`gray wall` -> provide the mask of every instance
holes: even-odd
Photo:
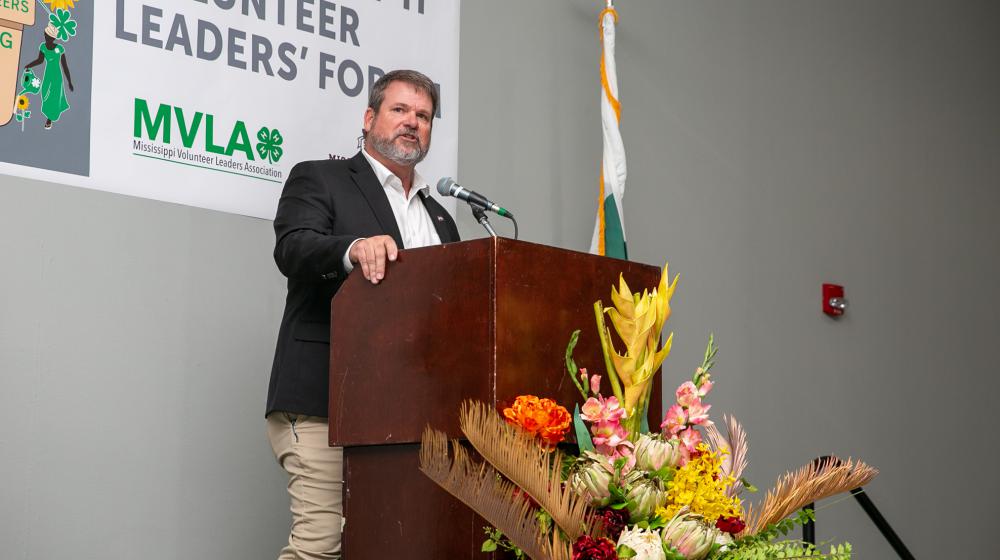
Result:
[[[825,452],[860,456],[883,470],[868,490],[918,557],[970,557],[990,545],[991,499],[1000,493],[989,466],[997,461],[991,398],[998,388],[993,347],[1000,326],[990,304],[1000,230],[991,216],[1000,209],[1000,78],[1000,5],[990,1],[696,2],[620,1],[619,62],[624,134],[630,171],[624,211],[633,259],[655,264],[668,260],[682,278],[674,302],[675,349],[665,368],[665,386],[674,387],[694,368],[710,330],[722,347],[712,411],[735,413],[751,432],[751,480],[765,488],[782,472]],[[0,176],[0,450],[0,557],[14,559],[95,558],[273,558],[288,529],[283,475],[273,462],[263,432],[263,397],[283,296],[282,280],[270,261],[270,222]],[[589,246],[600,152],[595,1],[464,3],[462,13],[459,180],[490,193],[518,213],[524,239],[583,251]],[[853,541],[859,558],[891,558],[891,552],[852,502],[821,503],[819,536]],[[842,321],[830,321],[819,312],[822,282],[844,283],[852,307]],[[465,237],[479,236],[478,226],[463,211],[459,222]]]

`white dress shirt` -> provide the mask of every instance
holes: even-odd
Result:
[[[429,196],[430,186],[414,169],[413,181],[408,197],[405,195],[401,179],[394,174],[384,165],[369,154],[363,148],[362,153],[371,166],[384,190],[389,202],[402,238],[404,248],[414,248],[440,244],[441,240],[419,194],[421,190]],[[342,259],[347,273],[354,269],[350,259],[350,251],[361,238],[351,243]]]

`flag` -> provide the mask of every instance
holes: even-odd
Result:
[[[609,1],[607,7],[600,15],[601,44],[602,48],[600,65],[601,85],[601,109],[603,136],[603,156],[601,170],[599,203],[590,252],[627,260],[627,251],[622,208],[626,175],[626,162],[623,143],[619,129],[621,106],[619,102],[615,60],[615,25],[619,16]]]

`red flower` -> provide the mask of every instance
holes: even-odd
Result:
[[[738,517],[720,517],[716,523],[716,527],[720,530],[734,536],[738,534],[744,530],[746,526],[745,522]]]
[[[572,560],[617,560],[616,548],[613,542],[606,538],[595,539],[587,535],[583,535],[574,543]]]
[[[605,508],[600,510],[599,515],[603,522],[604,530],[613,541],[617,541],[621,533],[625,527],[629,517],[629,513],[626,508],[621,509]]]

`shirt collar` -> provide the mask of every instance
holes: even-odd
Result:
[[[383,188],[395,190],[403,195],[402,183],[400,178],[393,173],[383,164],[372,156],[363,148],[361,152],[371,166]],[[414,168],[414,173],[410,199],[417,195],[421,190],[425,196],[429,194],[430,186]]]

